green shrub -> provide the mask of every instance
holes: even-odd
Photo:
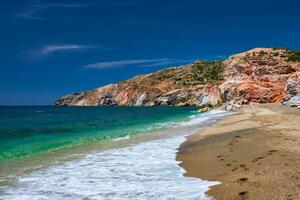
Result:
[[[192,66],[192,70],[194,74],[194,78],[199,81],[202,82],[213,82],[221,80],[223,80],[223,72],[225,67],[223,63],[220,61],[206,61],[208,62],[201,61],[203,62],[198,62],[193,64]]]
[[[292,50],[288,52],[288,56],[287,61],[295,62],[300,61],[300,51],[298,50]]]

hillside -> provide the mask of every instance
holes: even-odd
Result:
[[[132,78],[118,83],[108,85],[84,92],[80,92],[62,97],[55,102],[55,106],[185,106],[212,107],[224,105],[232,107],[253,102],[261,103],[282,102],[286,105],[295,106],[300,105],[300,51],[278,48],[257,48],[246,52],[234,55],[223,61],[198,61],[188,65],[177,67],[172,67],[152,73],[138,76]]]

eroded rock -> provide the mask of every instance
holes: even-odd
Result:
[[[257,48],[249,51],[231,56],[223,62],[219,61],[208,61],[210,62],[198,61],[188,65],[177,67],[172,67],[152,73],[138,76],[132,78],[121,82],[104,86],[90,91],[77,93],[62,97],[54,103],[58,106],[87,106],[91,105],[98,106],[197,106],[201,108],[211,108],[219,106],[229,110],[238,108],[244,104],[255,103],[264,103],[283,102],[284,105],[293,106],[299,106],[300,98],[300,52],[279,48]]]

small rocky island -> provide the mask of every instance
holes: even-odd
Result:
[[[63,96],[55,102],[55,106],[197,106],[203,109],[209,108],[220,107],[230,109],[251,103],[268,103],[281,102],[285,105],[290,106],[300,106],[300,51],[281,48],[256,48],[249,51],[230,56],[228,59],[221,61],[197,61],[191,64],[177,67],[171,67],[163,70],[148,74],[139,75],[127,80],[97,88],[89,91],[75,93],[70,95]]]

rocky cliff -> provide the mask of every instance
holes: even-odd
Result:
[[[282,102],[286,105],[293,106],[300,106],[300,51],[278,48],[257,48],[246,52],[234,55],[223,61],[198,61],[188,65],[177,67],[172,67],[152,73],[138,76],[132,78],[118,83],[108,85],[85,92],[81,92],[70,95],[63,96],[54,103],[58,106],[197,106],[201,108],[212,107],[224,105],[231,107],[254,102],[261,103]]]

